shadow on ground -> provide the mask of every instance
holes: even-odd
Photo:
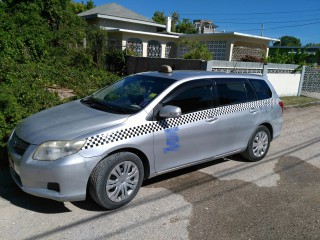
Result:
[[[15,183],[10,174],[9,167],[7,166],[0,169],[0,197],[12,203],[12,204],[22,208],[37,212],[50,214],[66,212],[71,211],[63,205],[64,203],[51,200],[37,197],[28,194],[23,192]]]
[[[4,165],[0,170],[0,197],[4,199],[19,207],[33,211],[43,213],[59,213],[71,211],[65,207],[64,203],[48,199],[33,196],[22,191],[15,183],[10,174],[9,167]],[[196,171],[200,169],[224,162],[226,160],[220,159],[213,161],[209,162],[186,168],[176,171],[161,175],[157,177],[144,181],[143,186],[147,186],[151,184],[157,183],[165,180],[173,178]],[[107,211],[101,207],[93,201],[89,194],[87,196],[87,200],[85,201],[72,202],[73,205],[83,210],[96,212]]]

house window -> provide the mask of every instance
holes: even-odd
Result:
[[[213,55],[213,60],[226,60],[227,45],[227,41],[202,41],[202,43],[206,45],[208,49]]]
[[[161,45],[158,41],[154,40],[150,40],[149,42],[148,40],[147,56],[147,57],[156,58],[160,58],[161,56]]]
[[[177,56],[177,46],[174,42],[171,42],[167,43],[165,51],[165,58],[176,58]]]
[[[141,57],[143,54],[143,45],[141,40],[137,38],[131,38],[127,40],[126,49],[127,54],[133,53],[136,54],[136,55]]]

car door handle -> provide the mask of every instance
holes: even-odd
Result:
[[[254,114],[258,112],[259,111],[255,108],[250,108],[249,111],[250,113]]]
[[[209,116],[206,118],[206,122],[213,122],[219,119],[217,118],[219,117],[213,116]]]

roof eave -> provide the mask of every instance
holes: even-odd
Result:
[[[182,34],[179,36],[202,36],[219,35],[223,35],[236,36],[249,37],[247,38],[259,39],[263,40],[276,42],[280,41],[280,39],[265,37],[255,35],[245,34],[237,32],[215,32],[215,33],[197,34]]]

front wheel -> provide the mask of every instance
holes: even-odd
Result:
[[[135,197],[141,186],[144,175],[144,168],[141,159],[136,155],[130,152],[120,152],[109,156],[97,164],[90,177],[89,182],[89,192],[94,201],[106,209],[116,209],[128,203]]]
[[[270,144],[271,139],[271,135],[269,130],[267,127],[263,126],[259,126],[250,138],[246,149],[242,154],[243,157],[250,161],[258,161],[264,158],[268,151]]]

